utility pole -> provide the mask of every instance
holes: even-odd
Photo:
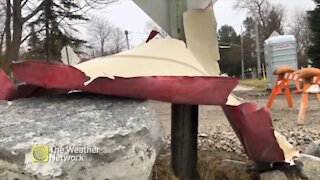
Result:
[[[125,32],[126,39],[127,47],[128,51],[130,48],[129,40],[128,35],[128,31],[126,29]]]
[[[255,3],[256,3],[255,0],[252,0],[253,6],[252,8],[253,14],[255,21],[255,26],[256,42],[256,46],[257,62],[258,79],[260,80],[261,78],[261,66],[260,49],[259,32],[258,16],[257,7]]]
[[[242,24],[241,27],[241,36],[240,34],[241,38],[241,76],[243,80],[244,78],[244,55],[243,40],[243,35]]]
[[[260,47],[259,36],[259,32],[257,18],[255,24],[256,40],[256,46],[257,60],[257,64],[258,78],[260,81],[261,77],[261,64],[260,51]]]

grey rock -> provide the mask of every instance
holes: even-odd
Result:
[[[304,152],[306,154],[312,155],[318,157],[320,157],[320,140],[316,141],[314,141],[310,143],[307,147]]]
[[[208,134],[202,133],[201,132],[198,136],[202,138],[208,138]]]
[[[303,175],[307,177],[308,179],[313,180],[320,180],[320,158],[310,155],[304,154],[300,154],[299,161],[301,161],[303,165],[301,170]]]
[[[150,179],[153,165],[160,151],[165,146],[163,133],[161,129],[160,123],[156,117],[155,112],[149,107],[147,102],[137,100],[86,94],[71,94],[62,96],[24,99],[17,100],[10,102],[0,101],[0,179],[3,180],[16,178],[21,179],[99,179],[125,179]],[[36,144],[41,144],[48,145],[50,150],[49,158],[49,162],[39,163],[32,162],[32,154],[31,147]],[[54,150],[67,150],[72,147],[88,149],[95,147],[98,153],[92,152],[83,153],[79,152],[63,152]],[[78,162],[73,161],[54,161],[55,157],[73,157],[79,156]]]
[[[284,172],[277,170],[273,171],[271,171],[263,173],[260,174],[260,180],[288,180],[288,179]]]

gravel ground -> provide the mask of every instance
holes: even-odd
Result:
[[[293,109],[289,109],[286,102],[285,96],[281,95],[277,96],[271,109],[271,113],[275,130],[286,136],[291,143],[300,151],[304,151],[305,148],[311,141],[320,139],[320,106],[315,95],[313,93],[309,98],[309,106],[306,115],[306,124],[302,126],[296,124],[300,103],[301,94],[294,94],[293,99],[294,105]],[[214,150],[216,149],[234,153],[242,157],[245,157],[241,144],[229,124],[224,114],[219,106],[200,106],[199,121],[199,150]],[[156,101],[150,101],[151,104],[155,109],[161,121],[167,137],[168,148],[170,145],[170,104]],[[239,97],[243,99],[244,103],[249,101],[258,103],[261,107],[266,105],[270,93],[252,90],[251,90],[249,91],[235,91],[234,93]]]

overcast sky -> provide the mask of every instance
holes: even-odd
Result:
[[[236,0],[218,0],[218,1],[215,5],[215,12],[217,21],[219,26],[226,24],[233,26],[239,33],[240,31],[239,25],[243,23],[242,22],[246,17],[246,12],[243,10],[237,10],[233,9],[233,6]],[[285,8],[286,12],[286,18],[285,16],[287,22],[290,22],[291,20],[290,18],[294,15],[296,11],[303,11],[310,10],[314,9],[315,5],[313,1],[311,0],[269,0],[271,3],[276,4],[280,4]]]
[[[130,0],[119,0],[121,1],[108,7],[98,12],[94,12],[106,18],[117,26],[125,30],[129,30],[130,43],[134,45],[138,44],[145,39],[147,35],[146,28],[146,22],[151,19],[137,6]],[[236,10],[232,8],[236,0],[218,0],[214,8],[217,21],[219,27],[226,24],[230,25],[234,27],[239,34],[240,30],[240,26],[242,22],[246,17],[247,13],[243,10]],[[290,19],[296,11],[312,10],[316,6],[312,0],[270,0],[270,2],[283,5],[286,10],[286,21],[290,23]]]

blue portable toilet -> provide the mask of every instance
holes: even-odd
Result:
[[[268,88],[271,89],[273,88],[275,81],[275,77],[272,73],[273,70],[282,65],[287,65],[292,67],[296,69],[298,68],[296,46],[297,48],[297,46],[295,38],[293,35],[280,35],[274,32],[267,40],[265,40],[264,46],[265,58],[266,68],[268,83]]]

